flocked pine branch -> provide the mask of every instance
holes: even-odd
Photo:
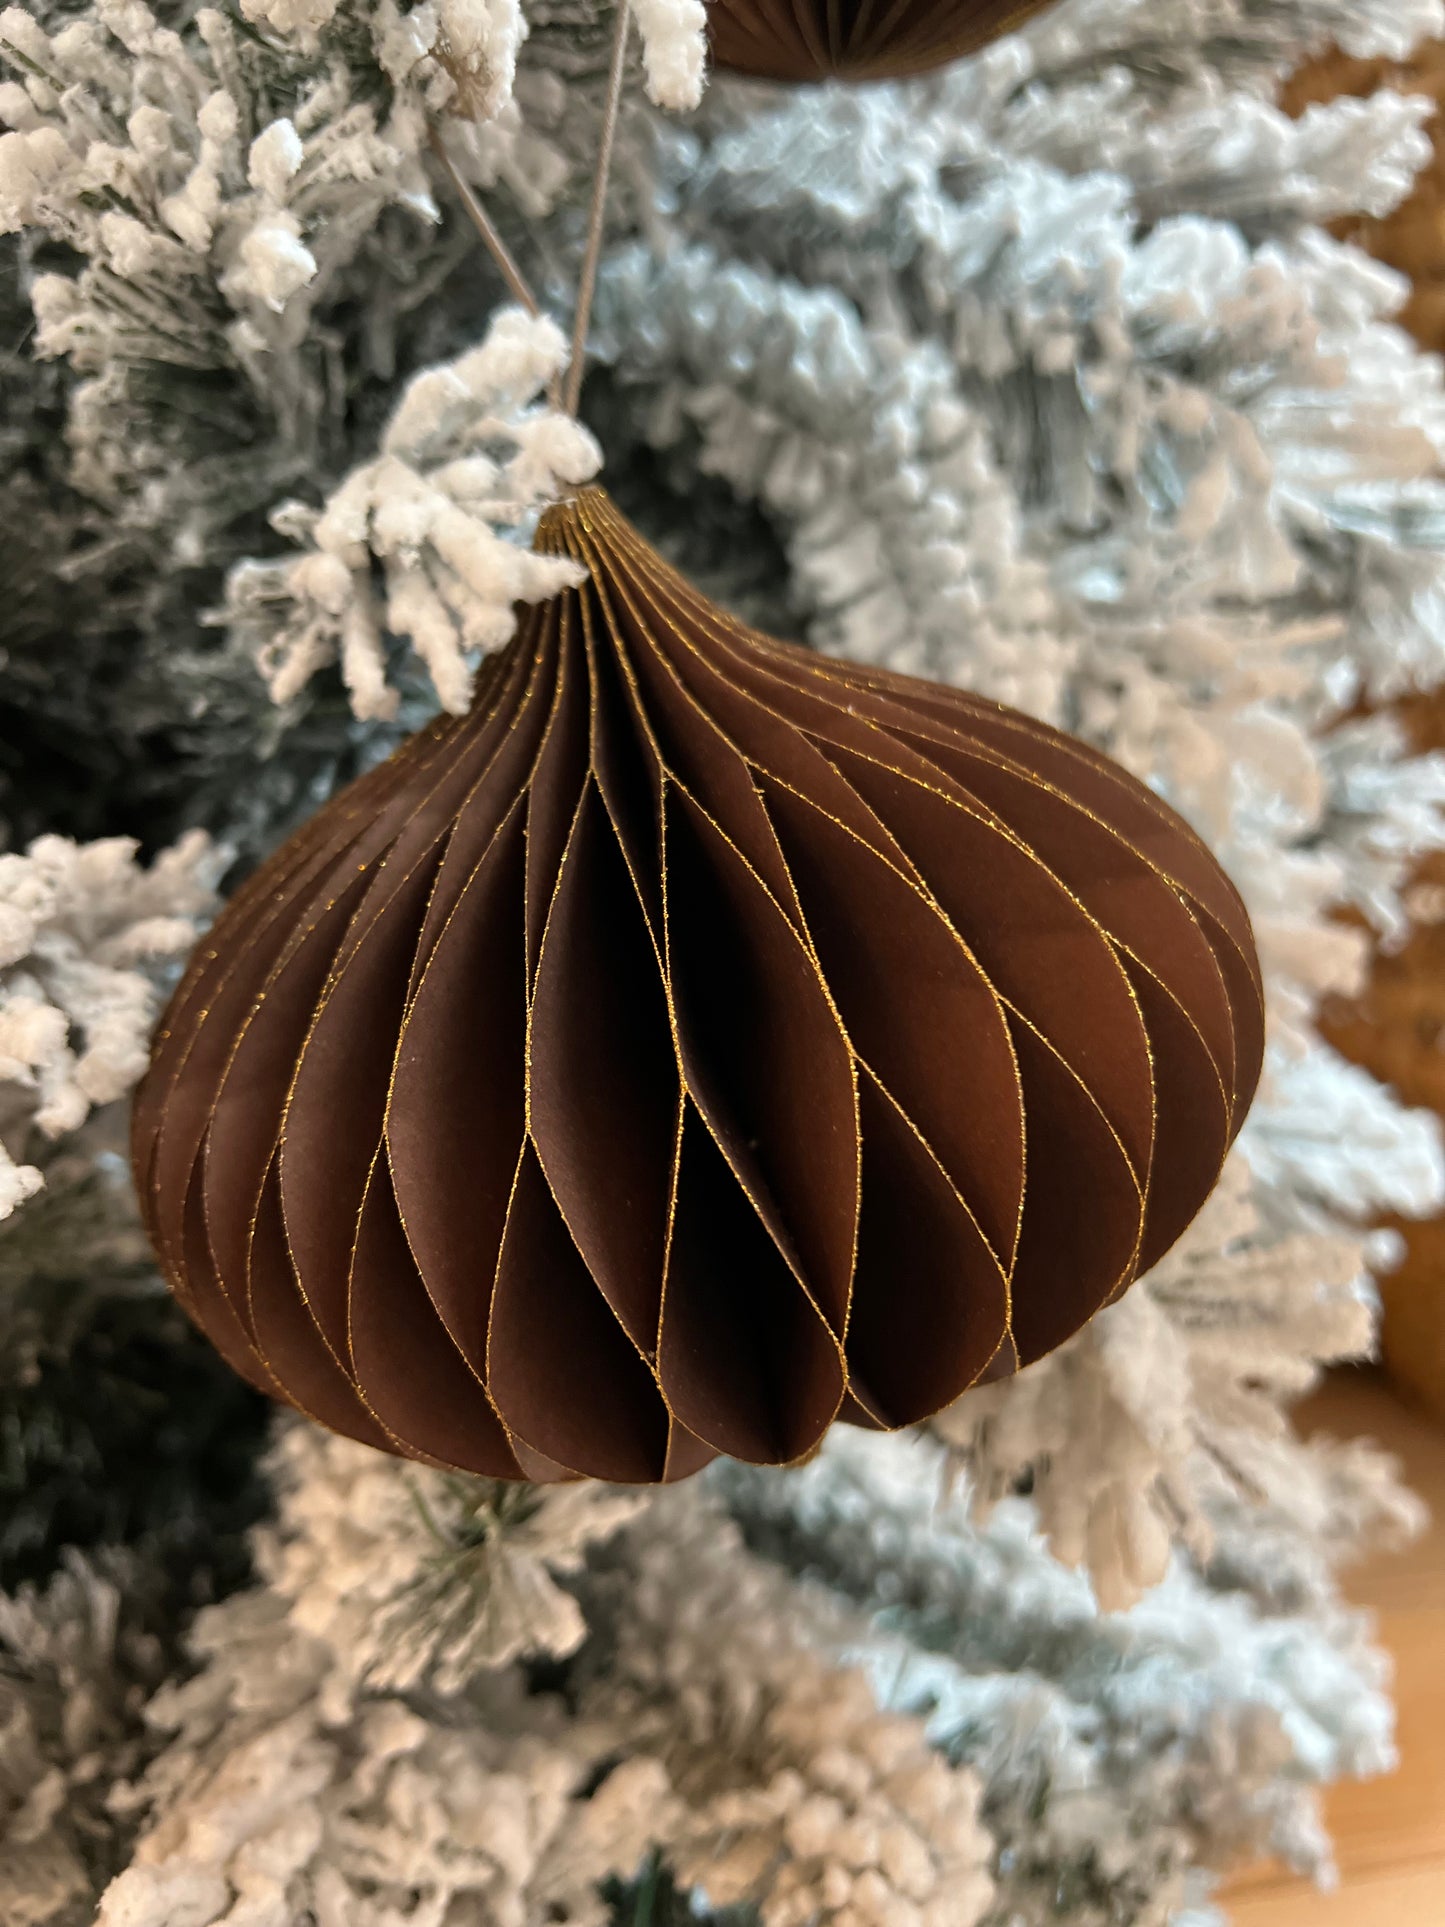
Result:
[[[132,841],[117,837],[82,846],[60,837],[39,837],[26,852],[0,855],[0,1205],[3,1218],[45,1181],[38,1163],[22,1161],[81,1127],[93,1107],[124,1097],[143,1073],[167,967],[185,953],[214,901],[213,886],[222,864],[205,837],[197,833],[142,868]]]
[[[229,588],[231,620],[252,642],[274,700],[289,701],[320,666],[339,657],[354,711],[361,718],[391,717],[397,694],[386,686],[383,628],[409,638],[425,664],[444,708],[463,711],[471,694],[467,652],[495,650],[514,633],[516,603],[544,600],[585,573],[565,558],[539,556],[510,536],[527,535],[538,508],[595,473],[602,457],[592,436],[573,419],[536,401],[565,363],[568,348],[556,324],[511,308],[496,316],[483,343],[451,363],[416,375],[404,392],[381,439],[379,456],[353,471],[316,514],[289,503],[276,512],[282,528],[308,542],[307,553],[291,560],[239,564]],[[383,598],[373,590],[373,569],[381,576]]]
[[[349,1647],[355,1622],[335,1612],[339,1578],[320,1574],[319,1560],[344,1549],[346,1573],[362,1551],[344,1485],[358,1477],[400,1480],[406,1474],[365,1449],[329,1445],[309,1459],[310,1500],[283,1497],[280,1536],[310,1542],[314,1561],[200,1616],[194,1640],[197,1675],[153,1698],[148,1717],[166,1743],[133,1794],[156,1815],[99,1908],[103,1927],[240,1909],[350,1918],[362,1907],[377,1927],[400,1927],[419,1903],[440,1920],[455,1906],[486,1927],[541,1920],[601,1927],[604,1880],[632,1878],[658,1846],[703,1899],[753,1904],[766,1926],[973,1927],[992,1895],[975,1778],[933,1752],[916,1717],[881,1711],[860,1673],[836,1668],[848,1621],[746,1551],[728,1517],[699,1491],[655,1499],[606,1547],[584,1589],[592,1631],[560,1696],[527,1691],[516,1666],[473,1674],[468,1691],[438,1704],[358,1676]],[[589,1513],[604,1532],[617,1526],[619,1500],[541,1498],[536,1545],[571,1566]],[[375,1590],[387,1526],[367,1546],[366,1583]]]
[[[1331,1867],[1315,1787],[1343,1773],[1385,1772],[1394,1762],[1381,1656],[1371,1649],[1368,1619],[1339,1608],[1322,1562],[1293,1595],[1213,1586],[1181,1558],[1164,1584],[1127,1615],[1099,1615],[1087,1578],[1063,1571],[1043,1544],[1026,1503],[1009,1499],[979,1533],[963,1492],[939,1499],[945,1455],[928,1439],[890,1441],[837,1428],[810,1466],[775,1477],[742,1467],[719,1468],[718,1478],[751,1546],[875,1618],[872,1636],[857,1649],[885,1702],[927,1715],[935,1742],[981,1775],[984,1817],[998,1843],[998,1897],[987,1927],[1110,1927],[1122,1920],[1168,1923],[1185,1902],[1201,1903],[1219,1873],[1255,1856],[1276,1855],[1323,1878]]]
[[[168,1658],[146,1624],[144,1575],[136,1563],[113,1553],[100,1568],[73,1554],[45,1587],[27,1586],[0,1601],[0,1916],[15,1927],[80,1927],[93,1918],[95,1892],[125,1863],[129,1829],[107,1806],[113,1783],[137,1771],[147,1754],[142,1709]]]
[[[460,1691],[474,1675],[524,1656],[566,1657],[581,1643],[585,1629],[575,1601],[557,1582],[580,1565],[589,1543],[608,1537],[640,1509],[641,1496],[588,1482],[545,1489],[466,1478],[406,1464],[303,1424],[285,1428],[275,1448],[272,1471],[282,1499],[279,1526],[258,1536],[258,1564],[276,1596],[288,1601],[291,1621],[327,1646],[336,1667],[329,1690],[406,1689],[423,1682],[444,1695]]]

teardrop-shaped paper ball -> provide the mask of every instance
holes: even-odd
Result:
[[[709,48],[715,66],[758,78],[798,83],[836,78],[852,81],[898,79],[922,74],[970,54],[1016,28],[1054,0],[707,0]]]
[[[500,1477],[670,1480],[720,1453],[770,1463],[806,1455],[835,1418],[903,1427],[1060,1344],[1163,1253],[1206,1199],[1254,1089],[1262,1052],[1261,983],[1241,900],[1198,838],[1150,791],[1095,751],[1022,715],[956,690],[821,657],[743,628],[692,589],[594,489],[545,517],[538,545],[586,564],[589,580],[525,614],[518,638],[487,666],[471,713],[440,719],[322,809],[233,898],[171,1001],[135,1108],[134,1167],[148,1225],[176,1294],[242,1375],[339,1431],[409,1454]]]

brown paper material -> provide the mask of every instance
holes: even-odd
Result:
[[[590,580],[529,612],[464,718],[442,718],[325,807],[234,896],[171,1001],[135,1108],[134,1171],[151,1235],[177,1296],[240,1373],[335,1429],[396,1451],[495,1476],[655,1481],[687,1475],[717,1453],[774,1463],[807,1454],[834,1419],[904,1426],[1061,1343],[1173,1243],[1208,1194],[1256,1086],[1263,1034],[1258,965],[1242,903],[1200,840],[1148,790],[1091,748],[972,694],[823,658],[745,629],[703,599],[593,490],[544,518],[538,546],[585,562]]]
[[[768,0],[706,0],[711,57],[716,66],[760,78],[797,83],[836,77],[852,81],[898,79],[932,70],[974,52],[1021,25],[1053,0],[770,0]]]

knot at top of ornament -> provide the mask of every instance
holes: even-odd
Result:
[[[239,1372],[334,1428],[399,1452],[495,1476],[659,1481],[690,1473],[716,1453],[776,1463],[806,1455],[835,1418],[902,1427],[1060,1344],[1168,1248],[1207,1196],[1253,1092],[1263,1047],[1259,976],[1246,913],[1214,858],[1158,797],[1097,752],[1026,717],[956,690],[824,658],[738,625],[663,562],[598,489],[546,516],[538,545],[586,564],[588,580],[524,614],[517,639],[487,666],[471,713],[439,720],[331,801],[233,897],[173,998],[135,1108],[134,1163],[143,1210],[173,1289]]]
[[[893,80],[920,75],[970,54],[1015,29],[1054,0],[707,0],[708,34],[713,65],[757,78],[791,82]]]

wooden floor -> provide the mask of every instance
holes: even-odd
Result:
[[[1401,1769],[1388,1778],[1339,1786],[1327,1796],[1326,1817],[1337,1851],[1342,1883],[1332,1895],[1269,1867],[1251,1870],[1234,1880],[1224,1898],[1234,1927],[1445,1927],[1445,1428],[1410,1405],[1374,1374],[1351,1373],[1332,1380],[1299,1416],[1306,1429],[1377,1439],[1402,1460],[1409,1483],[1430,1503],[1436,1518],[1428,1537],[1408,1550],[1345,1575],[1348,1596],[1377,1612],[1382,1641],[1395,1658]]]

